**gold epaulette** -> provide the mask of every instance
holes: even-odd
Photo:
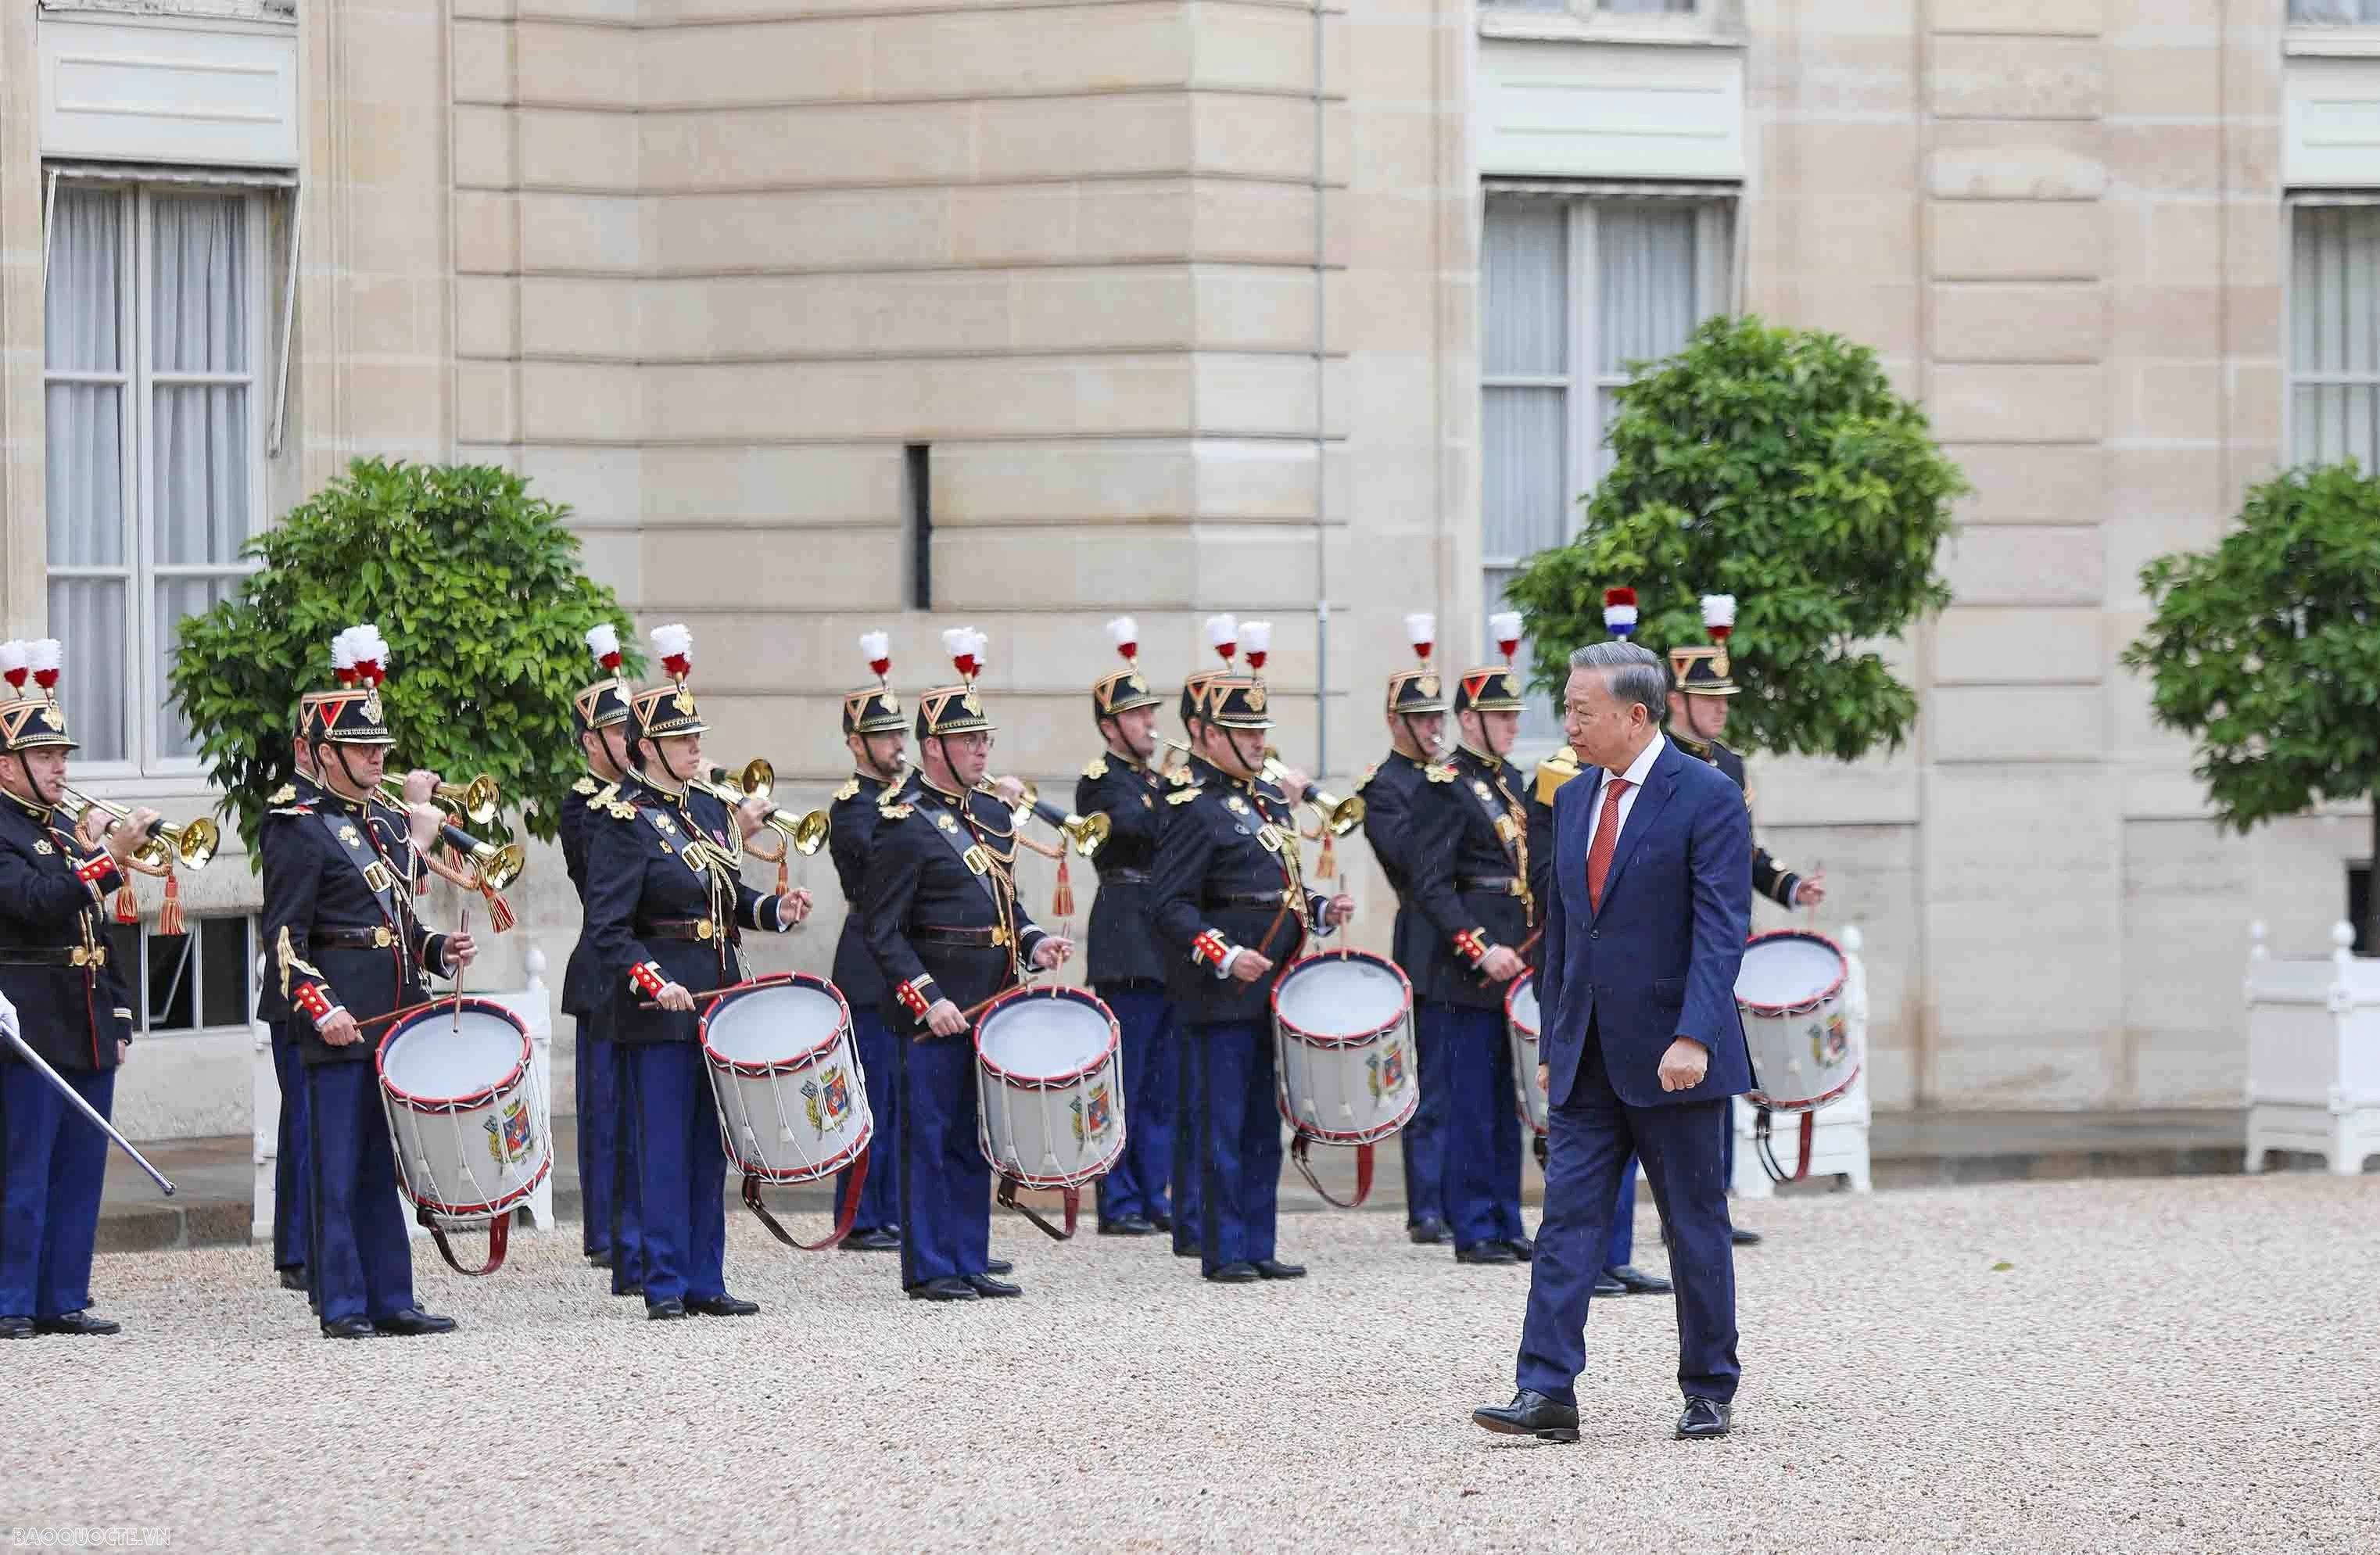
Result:
[[[630,820],[636,817],[636,806],[616,796],[616,785],[606,789],[590,800],[590,809],[601,808],[619,820]]]
[[[1192,782],[1187,768],[1178,768],[1169,771],[1166,775],[1169,782],[1178,787],[1187,785]]]
[[[1167,797],[1170,805],[1180,805],[1187,803],[1197,798],[1203,790],[1197,786],[1187,786],[1178,788]]]
[[[287,806],[297,797],[294,784],[285,784],[267,796],[268,806]]]
[[[1441,784],[1453,782],[1458,775],[1452,765],[1448,763],[1438,763],[1427,766],[1425,770],[1428,781]]]
[[[1580,769],[1574,753],[1570,747],[1565,746],[1538,766],[1536,777],[1536,797],[1540,804],[1551,805],[1555,792],[1564,784],[1579,774]]]
[[[843,802],[856,798],[859,793],[859,781],[855,775],[835,790],[831,796],[832,802]]]
[[[1354,792],[1360,793],[1374,780],[1379,769],[1379,764],[1376,762],[1369,765],[1354,785]]]
[[[915,806],[905,802],[880,804],[878,808],[880,818],[886,820],[898,820],[905,819],[914,813]]]
[[[584,796],[589,796],[597,793],[599,786],[591,774],[585,774],[577,779],[572,785],[572,792]]]
[[[284,816],[307,816],[315,813],[310,804],[299,804],[290,806],[275,808],[270,810],[270,814]]]
[[[1082,770],[1082,775],[1085,779],[1097,780],[1104,777],[1108,770],[1105,757],[1095,757],[1086,763]]]

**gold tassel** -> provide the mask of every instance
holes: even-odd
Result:
[[[1316,869],[1318,878],[1335,881],[1338,875],[1338,865],[1335,853],[1334,835],[1325,829]]]
[[[414,889],[417,896],[426,896],[430,891],[429,880],[431,872],[427,856],[416,861],[414,871]],[[447,851],[451,862],[454,856],[454,850],[450,846]]]
[[[492,889],[482,886],[481,893],[488,905],[492,933],[500,935],[512,929],[516,925],[516,917],[503,895]]]
[[[776,861],[776,872],[775,893],[782,898],[791,892],[789,863],[786,856],[787,850],[780,848]]]
[[[1075,910],[1075,906],[1067,856],[1062,852],[1059,857],[1051,910],[1053,918],[1062,922],[1071,919]]]
[[[140,917],[138,897],[128,879],[115,893],[112,899],[113,916],[117,923],[127,925],[138,924]]]
[[[186,933],[186,924],[178,887],[178,875],[169,868],[165,879],[164,895],[156,931],[159,936],[180,936]]]

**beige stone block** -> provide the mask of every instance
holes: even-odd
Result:
[[[644,435],[645,379],[637,367],[625,364],[530,362],[522,363],[519,381],[521,437],[527,441],[548,440],[632,443]]]
[[[644,351],[640,322],[646,309],[644,284],[626,278],[531,276],[517,283],[522,352],[526,357],[634,362]]]
[[[850,186],[962,181],[977,176],[1008,176],[977,164],[977,104],[946,103],[886,106],[816,105],[649,115],[642,120],[640,177],[648,192],[710,191],[787,185]],[[1044,121],[1038,131],[1057,134],[1055,123]],[[1065,170],[1052,165],[1034,170],[1056,174]]]
[[[2128,193],[2149,196],[2212,197],[2224,192],[2227,129],[2222,124],[2161,123],[2113,124],[2107,130],[2107,153],[2113,178]]]
[[[944,611],[988,612],[1004,608],[1020,597],[1032,597],[1052,611],[1096,612],[1139,587],[1138,577],[1150,570],[1172,576],[1194,576],[1208,563],[1208,548],[1188,528],[1140,525],[1111,528],[1068,526],[1062,529],[972,528],[936,533],[933,564],[937,609]],[[1085,650],[1077,648],[1074,662],[1083,665]],[[1062,552],[1063,565],[1053,565],[1053,557]],[[1019,714],[1014,727],[1026,727]]]
[[[346,278],[350,348],[358,355],[380,357],[408,356],[423,348],[413,284],[406,276],[351,272]]]
[[[1931,412],[1938,435],[1947,440],[1990,442],[2069,442],[2095,440],[2104,435],[2107,389],[2104,371],[2096,365],[1943,364],[1934,369]]]
[[[1936,125],[1928,158],[1928,190],[1939,200],[2095,200],[2107,193],[2107,128],[2096,122],[1949,120]]]
[[[1194,443],[1196,513],[1201,518],[1259,522],[1312,521],[1318,497],[1314,445],[1309,442],[1245,441],[1208,438]],[[1331,513],[1344,516],[1350,512],[1342,484],[1347,472],[1345,458],[1334,455],[1326,459],[1324,468],[1335,490]],[[1386,503],[1366,510],[1374,514],[1388,510]]]
[[[847,608],[892,609],[900,605],[906,564],[904,537],[896,526],[860,528],[810,526],[772,534],[736,529],[709,531],[683,526],[646,536],[641,561],[649,606],[699,603],[713,610],[771,610],[817,597],[820,577],[834,578],[837,601]],[[849,650],[832,661],[844,675],[853,675],[860,667]],[[720,565],[730,555],[735,565]]]
[[[1195,121],[1195,169],[1202,174],[1312,181],[1316,174],[1314,107],[1307,99],[1201,91],[1192,100]],[[1426,166],[1427,127],[1411,123],[1423,115],[1367,115],[1366,168],[1382,181],[1407,187],[1415,165]],[[1323,117],[1323,177],[1329,184],[1345,181],[1351,163],[1350,119],[1343,103],[1327,105]],[[1386,133],[1391,122],[1408,129],[1402,137]]]
[[[516,113],[520,179],[525,185],[543,188],[637,192],[638,186],[638,117],[633,113],[523,108]]]
[[[906,521],[906,482],[904,449],[896,443],[877,441],[848,445],[802,444],[743,447],[656,447],[645,451],[641,522],[657,528],[686,523],[721,527],[754,527],[817,522],[892,524]],[[944,509],[942,480],[935,475],[933,495],[938,515]]]
[[[1936,37],[1930,54],[1929,98],[1933,114],[1943,119],[2085,119],[2104,113],[2107,91],[2106,46],[2096,39],[1954,34]]]
[[[1979,284],[1937,284],[1933,288],[1932,351],[1937,362],[1996,362],[2078,363],[2097,361],[2106,348],[2107,302],[2105,288],[2094,283]]]
[[[2133,43],[2119,39],[2107,48],[2107,112],[2113,116],[2166,119],[2213,118],[2224,113],[2221,49],[2204,44],[2172,46]]]
[[[2219,294],[2228,354],[2235,358],[2277,358],[2282,351],[2282,314],[2286,299],[2281,286],[2271,284],[2254,284],[2223,287]]]
[[[885,92],[871,90],[870,65],[880,25],[864,18],[836,18],[814,15],[744,25],[651,29],[643,32],[639,67],[639,101],[647,111],[708,110],[804,102],[860,101]]]
[[[2095,609],[1954,606],[1943,613],[1935,628],[1935,685],[1941,686],[2004,686],[2097,680],[2101,674],[2101,613]]]
[[[1101,443],[936,443],[933,455],[933,499],[937,524],[1003,524],[1050,521],[1126,523],[1188,518],[1196,509],[1196,470],[1192,443],[1185,439]]]
[[[1872,349],[1888,361],[1906,362],[1916,355],[1919,339],[1920,288],[1913,281],[1815,274],[1773,277],[1771,285],[1754,294],[1748,307],[1775,322],[1839,333]]]
[[[549,269],[636,273],[643,266],[645,255],[641,201],[625,195],[527,193],[519,198],[523,268],[531,271]]]
[[[977,148],[971,176],[984,181],[1189,172],[1193,166],[1193,99],[1184,93],[1136,93],[1115,96],[977,102],[969,109]]]
[[[2237,493],[2227,490],[2224,481],[2224,456],[2216,449],[2119,446],[2107,451],[2107,509],[2111,520],[2128,517],[2158,519],[2167,515],[2197,515],[2223,512],[2235,504]]]
[[[2222,435],[2226,420],[2223,391],[2224,369],[2219,362],[2145,361],[2119,370],[2110,380],[2119,398],[2113,419],[2115,437],[2166,442],[2213,442]]]
[[[1334,20],[1325,29],[1325,72],[1326,88],[1334,91],[1350,91],[1357,99],[1405,103],[1426,101],[1435,94],[1438,39],[1431,30],[1367,16],[1362,19]]]
[[[1312,93],[1315,86],[1315,30],[1311,13],[1271,6],[1220,3],[1201,5],[1189,11],[1188,39],[1191,55],[1191,82],[1196,87]],[[1334,43],[1343,49],[1349,24],[1342,19],[1326,22],[1325,91],[1346,91],[1351,81],[1343,67],[1334,74],[1328,69],[1329,55]],[[1366,91],[1378,91],[1378,84],[1366,81]],[[1408,45],[1410,53],[1422,54],[1422,48]],[[1426,41],[1424,34],[1412,41],[1415,45]]]
[[[1004,349],[1012,341],[1011,278],[1002,273],[940,273],[686,278],[645,283],[644,354],[657,360],[704,360],[973,352]]]
[[[514,52],[515,28],[508,22],[468,19],[459,13],[454,26],[454,101],[457,103],[507,104],[515,101]]]
[[[1931,272],[1936,280],[2014,281],[2091,280],[2107,273],[2108,213],[2094,201],[1935,201],[1930,208]]]
[[[2096,36],[2104,30],[2106,0],[1963,0],[1953,9],[1929,12],[1938,42],[1945,32],[1997,34]]]
[[[343,6],[335,39],[346,63],[340,79],[349,98],[425,111],[447,100],[445,25],[438,6],[422,7],[412,13],[386,6]]]
[[[638,103],[638,56],[642,35],[623,28],[551,24],[523,20],[516,32],[518,94],[523,103],[609,110],[635,108]]]
[[[2096,686],[2027,685],[1938,686],[1925,694],[1925,712],[1934,757],[1937,763],[2094,762],[2107,749],[2105,701]]]
[[[2098,521],[2104,509],[2102,452],[2095,444],[1952,444],[1944,449],[1958,463],[1974,490],[1961,504],[1960,520],[1964,525],[2089,525]]]
[[[621,527],[638,522],[638,497],[643,485],[644,454],[635,447],[562,447],[530,444],[520,448],[518,468],[539,496],[568,505],[577,517]]]
[[[1200,260],[1312,264],[1315,242],[1315,192],[1311,187],[1206,179],[1193,186],[1195,236],[1192,254]],[[1354,249],[1345,222],[1324,222],[1325,262],[1342,267],[1351,262]],[[1326,191],[1325,213],[1343,210],[1345,196]]]
[[[519,434],[516,391],[516,368],[507,362],[461,360],[455,367],[455,413],[458,434],[472,441],[500,443],[513,442]]]
[[[2141,568],[2153,559],[2179,552],[2212,550],[2230,526],[2228,512],[2209,506],[2171,508],[2112,516],[2104,531],[2107,553],[2107,601],[2111,608],[2135,608],[2145,604],[2139,582]],[[2196,450],[2175,450],[2181,455]]]
[[[446,439],[450,387],[444,367],[425,363],[357,360],[345,363],[348,424],[357,446],[395,446],[408,451],[431,449]]]
[[[651,200],[654,266],[666,274],[695,274],[750,270],[890,268],[942,264],[955,258],[980,258],[952,252],[950,213],[957,193],[941,189],[890,188],[856,190],[800,190],[674,196]]]
[[[601,585],[613,589],[623,601],[633,602],[643,596],[640,561],[640,546],[634,531],[582,530],[580,564],[587,576]]]
[[[2123,284],[2109,289],[2109,354],[2111,358],[2147,357],[2168,358],[2212,358],[2223,355],[2225,308],[2224,288]]]
[[[1104,180],[1078,186],[1072,225],[1077,258],[1087,261],[1126,260],[1184,257],[1193,253],[1200,207],[1198,186],[1184,180],[1157,181]]]
[[[1007,274],[1002,287],[1007,346],[1033,350],[1160,349],[1181,348],[1196,345],[1201,322],[1191,272],[1166,265],[1045,273],[1024,270]]]
[[[1903,137],[1878,133],[1875,124],[1819,120],[1780,123],[1766,130],[1767,151],[1780,168],[1791,168],[1795,199],[1825,201],[1834,194],[1876,200],[1917,193],[1917,161]]]
[[[1271,268],[1201,266],[1193,275],[1196,342],[1203,349],[1312,351],[1316,341],[1318,308],[1329,308],[1333,288],[1326,276],[1320,298],[1314,275]],[[1427,310],[1427,292],[1410,301],[1401,319]],[[1375,334],[1366,342],[1378,347],[1388,345]],[[1418,286],[1427,286],[1427,276],[1412,277]]]
[[[1794,31],[1791,49],[1754,49],[1748,61],[1747,98],[1757,115],[1763,97],[1776,103],[1776,109],[1824,117],[1913,114],[1919,102],[1909,24],[1887,25],[1871,31],[1850,20],[1840,26],[1813,18]]]
[[[351,100],[338,105],[337,112],[346,132],[346,163],[347,177],[356,185],[376,188],[399,182],[408,175],[407,157],[415,152],[413,112],[401,107],[363,100]]]
[[[457,190],[453,197],[455,266],[459,273],[509,273],[520,269],[517,197],[509,193]]]
[[[2121,206],[2109,212],[2114,278],[2163,285],[2220,285],[2235,260],[2226,252],[2223,211],[2215,204],[2157,200]],[[2243,276],[2256,272],[2239,271]]]
[[[1974,1014],[1939,1011],[1925,1105],[1953,1110],[1995,1111],[2070,1111],[2110,1108],[2121,1105],[2121,1076],[2109,1050],[2109,1026],[2083,1027],[2074,1024],[2076,1012],[2067,1006],[2046,1007],[2027,990],[2022,1018],[2011,1024],[2004,1008],[1979,1002]],[[1972,913],[1937,910],[1944,933],[1958,936],[1957,954],[1990,957],[2016,957],[2034,966],[2060,953],[2061,947],[1975,923]],[[2087,953],[2117,966],[2114,949],[2103,939],[2092,941]]]
[[[1293,355],[1266,356],[1200,352],[1194,360],[1194,387],[1196,424],[1201,432],[1227,436],[1313,436],[1318,406],[1315,365],[1311,357]],[[1343,396],[1320,407],[1344,419]]]
[[[508,358],[519,351],[519,308],[516,284],[509,278],[462,273],[455,279],[455,347],[458,356],[494,358]]]
[[[1028,9],[962,10],[907,18],[876,25],[867,75],[871,94],[880,98],[978,98],[1020,94],[1090,94],[1184,85],[1192,74],[1194,15],[1170,0],[1119,0],[1112,4]]]
[[[657,437],[669,438],[895,437],[917,441],[1003,434],[1146,435],[1187,430],[1191,415],[1190,364],[1181,357],[1118,356],[1088,358],[1058,358],[647,368],[642,375]]]
[[[2096,527],[2035,528],[2005,526],[1961,530],[1944,549],[1939,565],[1959,602],[1971,605],[2099,605],[2104,596],[2102,541]]]
[[[2268,440],[2277,443],[2281,431],[2286,383],[2280,365],[2271,362],[2237,362],[2226,370],[2230,390],[2227,409],[2226,433],[2237,443],[2261,443]]]

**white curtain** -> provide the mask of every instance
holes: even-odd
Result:
[[[2380,23],[2380,0],[2289,0],[2289,18],[2291,22],[2319,24],[2366,24]]]
[[[1569,421],[1572,324],[1569,293],[1568,203],[1547,199],[1505,199],[1488,201],[1482,244],[1483,627],[1487,614],[1505,608],[1502,591],[1521,561],[1532,553],[1562,543],[1571,531]],[[1531,710],[1528,735],[1540,737],[1551,723],[1542,710]]]
[[[1612,203],[1599,207],[1597,214],[1597,338],[1598,346],[1595,471],[1598,478],[1609,469],[1611,451],[1600,444],[1616,411],[1615,387],[1627,378],[1626,363],[1658,359],[1678,351],[1713,301],[1697,297],[1696,208],[1683,204],[1656,206]]]
[[[59,188],[49,239],[45,318],[45,440],[49,578],[47,632],[64,643],[67,664],[61,686],[70,728],[89,761],[128,759],[129,682],[127,638],[130,557],[125,462],[129,353],[125,334],[124,239],[131,205],[121,192]]]
[[[2291,458],[2295,461],[2360,460],[2367,471],[2380,468],[2380,206],[2301,206],[2292,212],[2293,271],[2290,292]]]

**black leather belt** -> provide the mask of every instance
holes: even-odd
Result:
[[[972,927],[917,925],[908,929],[905,934],[913,945],[925,944],[981,948],[1000,948],[1008,944],[1008,931],[1000,926]]]
[[[108,960],[108,948],[103,945],[91,947],[77,946],[20,946],[0,947],[0,965],[82,968],[103,966]]]
[[[1209,909],[1257,908],[1278,907],[1292,900],[1292,893],[1285,890],[1258,893],[1208,894],[1202,897],[1202,907]]]
[[[1146,885],[1151,883],[1152,874],[1148,869],[1120,867],[1113,867],[1099,870],[1099,880],[1102,884]]]
[[[1460,893],[1519,895],[1521,892],[1517,877],[1507,875],[1486,877],[1457,877],[1454,887]]]
[[[719,936],[720,930],[712,919],[704,917],[642,921],[636,925],[635,933],[638,939],[709,942]],[[732,942],[741,938],[735,928],[729,928],[725,937]]]
[[[397,944],[396,931],[385,923],[369,929],[316,927],[308,935],[310,945],[316,948],[365,949],[391,949]]]

